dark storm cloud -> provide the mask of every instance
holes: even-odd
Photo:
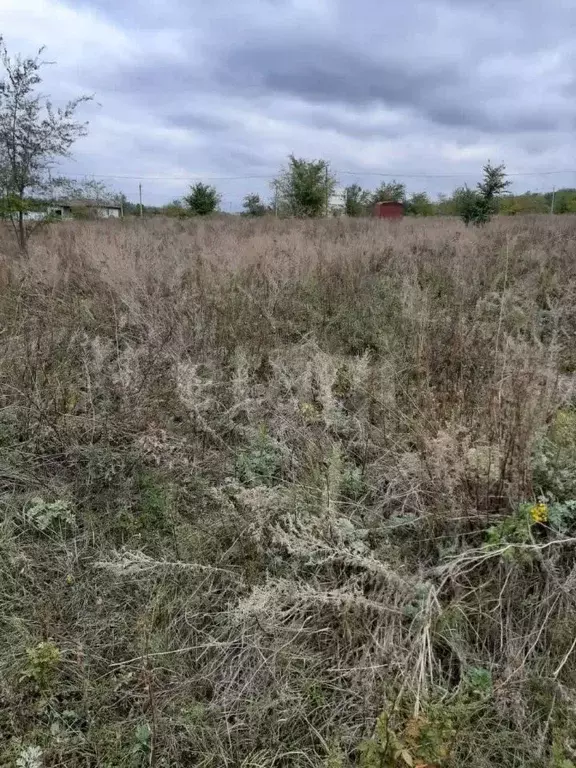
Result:
[[[510,110],[505,107],[491,107],[487,105],[483,108],[478,108],[472,103],[466,104],[464,99],[455,99],[443,105],[440,101],[433,103],[428,103],[426,109],[426,116],[437,124],[449,127],[474,129],[492,134],[496,133],[525,133],[545,131],[555,128],[556,122],[553,116],[545,114],[536,108],[527,110]]]
[[[309,110],[306,116],[306,124],[312,128],[335,133],[354,138],[376,138],[397,139],[405,133],[405,127],[399,123],[393,124],[377,119],[372,119],[369,110],[358,110],[354,116],[343,116],[321,110]]]
[[[241,88],[245,85],[259,86],[269,91],[299,96],[312,102],[337,101],[355,105],[365,105],[376,101],[403,106],[427,100],[445,86],[453,86],[460,81],[458,73],[446,66],[432,62],[427,66],[414,65],[410,68],[395,60],[380,60],[330,45],[319,45],[313,41],[303,44],[296,40],[277,45],[263,46],[244,45],[227,54],[218,70],[219,81],[226,85]]]
[[[518,107],[513,103],[496,107],[482,97],[482,83],[448,63],[421,60],[400,61],[359,54],[334,45],[322,46],[295,41],[277,45],[256,47],[245,45],[229,53],[220,66],[217,73],[219,83],[227,87],[255,92],[282,93],[314,103],[338,103],[353,107],[376,105],[409,109],[439,125],[473,128],[489,132],[514,131],[524,132],[546,130],[555,126],[554,116],[543,114],[540,105]]]
[[[154,100],[170,122],[172,99],[197,97],[206,92],[244,98],[249,102],[284,96],[311,104],[340,104],[353,109],[378,106],[409,111],[414,116],[451,129],[473,129],[491,134],[554,130],[560,121],[574,121],[570,106],[562,114],[536,94],[523,93],[525,66],[547,46],[569,40],[567,25],[576,20],[576,12],[567,0],[559,0],[557,13],[551,12],[538,0],[443,0],[439,2],[411,0],[400,5],[386,4],[379,0],[363,0],[353,6],[346,0],[324,0],[325,16],[308,25],[298,23],[315,4],[285,0],[240,0],[231,6],[227,0],[213,0],[209,5],[172,0],[173,17],[182,23],[182,42],[201,51],[204,59],[163,63],[161,56],[144,55],[125,69],[116,87],[120,92]],[[116,20],[148,29],[165,13],[165,6],[155,1],[147,4],[119,3],[108,0],[93,0],[88,4],[103,11]],[[500,71],[487,74],[482,69],[497,56],[508,57]],[[96,72],[92,78],[96,88],[103,83]]]

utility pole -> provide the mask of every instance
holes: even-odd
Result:
[[[326,162],[325,167],[325,213],[326,219],[329,215],[329,198],[328,169],[328,165]]]
[[[554,214],[555,202],[555,187],[554,185],[552,192],[551,208],[550,213],[553,214]]]
[[[139,216],[141,217],[143,216],[142,197],[142,185],[143,184],[139,183]]]

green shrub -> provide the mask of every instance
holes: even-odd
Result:
[[[346,465],[342,469],[340,481],[340,493],[345,499],[357,500],[363,497],[368,490],[361,467]]]
[[[40,532],[45,532],[51,529],[61,529],[75,525],[75,516],[71,504],[64,500],[58,500],[54,502],[47,502],[40,497],[34,497],[24,511],[24,518],[30,527]]]
[[[21,676],[21,680],[31,680],[41,692],[48,690],[52,685],[59,665],[61,661],[61,651],[52,641],[46,641],[26,650],[27,661]]]
[[[576,411],[569,408],[563,408],[558,411],[552,424],[548,431],[536,444],[533,456],[533,474],[534,482],[540,492],[560,502],[576,498]]]
[[[561,534],[565,535],[573,531],[576,525],[576,500],[571,499],[564,502],[558,502],[550,504],[548,508],[548,521],[551,528]]]
[[[238,454],[235,464],[235,474],[238,480],[247,487],[266,486],[272,486],[278,483],[281,477],[282,457],[277,443],[261,430],[257,438],[244,450]]]
[[[134,505],[136,527],[140,530],[167,532],[170,528],[170,514],[172,497],[171,492],[164,482],[153,474],[148,472],[140,472],[136,478],[136,497]]]

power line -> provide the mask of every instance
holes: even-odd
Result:
[[[447,174],[416,174],[394,173],[388,173],[364,171],[352,171],[342,170],[335,172],[344,175],[367,176],[375,176],[382,177],[426,179],[447,178],[469,178],[474,172],[467,173]],[[554,175],[566,173],[576,173],[575,169],[565,169],[565,170],[522,172],[505,173],[506,176],[518,177],[523,176],[537,176]]]
[[[210,176],[206,175],[194,176],[164,176],[134,175],[102,174],[94,174],[86,172],[87,173],[75,173],[65,174],[68,176],[85,178],[86,177],[102,179],[150,180],[192,181],[199,180],[213,181],[236,180],[263,179],[274,179],[273,175],[254,175],[232,176]]]
[[[182,182],[202,180],[207,181],[223,181],[259,179],[264,180],[273,180],[276,175],[252,174],[233,176],[212,176],[208,175],[190,176],[145,175],[95,174],[88,173],[76,173],[66,174],[69,176],[82,178],[86,177],[102,179],[147,180],[183,181]],[[415,179],[468,178],[474,174],[473,172],[465,173],[441,174],[389,172],[358,170],[335,170],[335,174],[357,176],[391,178],[406,179],[411,178]],[[505,176],[514,177],[549,176],[554,175],[576,173],[576,169],[565,169],[561,170],[536,171],[528,172],[507,172]]]

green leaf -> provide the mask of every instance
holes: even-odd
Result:
[[[143,748],[147,748],[149,744],[151,733],[150,729],[148,724],[142,724],[137,727],[135,737],[139,747]]]
[[[414,763],[414,761],[409,751],[405,749],[403,751],[402,749],[400,756],[404,763],[411,768],[413,767]]]

